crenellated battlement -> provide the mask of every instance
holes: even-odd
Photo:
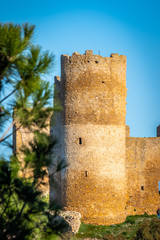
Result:
[[[109,57],[104,57],[97,55],[93,55],[93,50],[87,50],[84,54],[80,54],[76,52],[73,53],[72,56],[62,55],[61,70],[61,90],[63,93],[63,105],[65,113],[65,122],[69,124],[71,122],[78,123],[83,123],[83,124],[88,122],[92,123],[105,124],[116,124],[121,125],[125,124],[126,106],[126,57],[122,55],[113,54]],[[74,103],[71,108],[71,101]]]
[[[66,55],[62,55],[61,58],[63,64],[71,65],[72,66],[73,64],[78,65],[78,67],[83,64],[88,64],[88,66],[92,64],[92,66],[98,67],[98,65],[105,64],[112,62],[122,61],[122,62],[126,63],[126,56],[117,54],[118,53],[113,53],[109,56],[111,57],[104,57],[100,55],[94,55],[92,50],[87,50],[86,49],[85,54],[80,54],[77,52],[75,52],[71,55],[73,56]]]

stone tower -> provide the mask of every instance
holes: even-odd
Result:
[[[109,57],[104,57],[97,55],[93,55],[93,51],[87,50],[83,56],[76,52],[71,55],[73,56],[62,55],[61,60],[61,81],[56,80],[56,84],[60,92],[60,97],[63,109],[60,116],[57,117],[56,124],[51,130],[60,133],[56,136],[58,140],[57,147],[55,151],[60,157],[66,161],[68,167],[62,171],[61,178],[62,189],[57,191],[57,199],[61,199],[65,209],[79,211],[82,215],[82,221],[86,223],[99,224],[105,224],[120,223],[125,219],[126,191],[125,158],[125,127],[126,105],[126,57],[122,55],[113,54]]]
[[[146,212],[149,214],[155,214],[160,202],[159,188],[160,184],[160,124],[157,128],[157,137],[142,138],[136,137],[130,137],[128,125],[126,128],[126,136],[125,132],[126,98],[126,57],[118,54],[113,54],[109,57],[104,57],[97,55],[93,55],[92,51],[88,51],[83,55],[74,52],[71,56],[63,55],[61,65],[61,77],[55,77],[55,86],[54,106],[63,106],[62,112],[54,112],[52,117],[45,120],[51,124],[51,129],[46,129],[47,133],[50,130],[52,135],[56,137],[56,145],[54,145],[52,155],[52,164],[49,169],[50,201],[55,201],[69,210],[77,211],[81,213],[83,222],[93,224],[114,224],[122,222],[127,215],[143,214]],[[20,151],[21,146],[26,144],[33,139],[33,133],[22,127],[16,131],[14,126],[13,136],[14,154],[17,152],[19,159],[23,161],[23,156]],[[67,166],[58,172],[56,170],[63,159]],[[49,188],[42,189],[46,194]],[[15,121],[18,127],[19,122]]]

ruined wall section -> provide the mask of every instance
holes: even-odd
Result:
[[[30,130],[26,128],[20,127],[20,125],[18,121],[16,121],[13,127],[13,153],[17,155],[23,167],[24,160],[23,162],[24,156],[21,150],[21,149],[23,145],[29,147],[29,142],[32,142],[33,140],[34,135],[33,134]],[[44,195],[48,195],[49,193],[49,180],[47,175],[44,180],[44,183],[45,181],[46,185],[41,185],[41,187],[40,187]],[[32,171],[27,169],[22,172],[19,172],[20,176],[24,177],[28,177],[32,176]],[[48,124],[48,126],[44,131],[44,132],[49,133],[50,131],[50,127]],[[48,122],[51,120],[49,119],[45,120]]]
[[[116,54],[112,54],[111,57],[104,57],[97,55],[93,55],[91,51],[86,51],[86,54],[82,55],[74,52],[71,57],[64,55],[62,57],[61,86],[63,110],[62,117],[62,135],[61,150],[62,158],[66,159],[68,166],[65,177],[66,181],[65,198],[65,207],[69,210],[79,211],[82,215],[82,221],[87,223],[98,224],[109,224],[121,222],[125,219],[126,186],[125,171],[125,126],[126,104],[126,57]]]
[[[160,203],[160,197],[158,191],[158,181],[160,181],[160,138],[153,137],[149,138],[143,138],[128,137],[126,140],[126,157],[127,189],[126,215],[144,214],[146,212],[149,214],[156,214],[156,211]]]

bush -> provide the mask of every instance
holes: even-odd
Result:
[[[153,219],[152,221],[146,220],[141,224],[137,232],[136,231],[136,236],[135,240],[160,240],[160,221],[157,219]]]
[[[135,224],[135,217],[133,216],[128,216],[125,221],[125,223]]]

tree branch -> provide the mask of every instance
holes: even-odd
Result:
[[[0,143],[2,141],[5,136],[14,124],[15,122],[14,120],[13,122],[3,135],[0,139]]]
[[[0,102],[0,104],[13,94],[14,94],[14,92],[19,88],[15,88],[10,94],[3,98]]]
[[[13,135],[13,132],[4,138],[4,137],[12,126],[13,126],[14,122],[13,122],[9,128],[1,138],[0,141],[0,143],[4,141],[9,138],[9,137]],[[22,125],[20,125],[16,130],[16,131],[19,130]]]
[[[8,207],[10,201],[11,193],[11,188],[9,186],[9,195],[8,200],[6,206],[5,206],[3,211],[0,217],[1,219],[3,215]]]

